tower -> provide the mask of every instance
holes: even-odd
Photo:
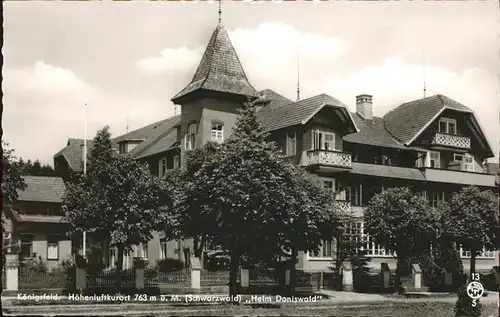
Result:
[[[257,92],[249,81],[227,33],[219,18],[219,22],[211,37],[191,82],[171,99],[174,104],[181,105],[181,122],[180,131],[181,153],[187,150],[201,147],[210,140],[221,140],[225,139],[230,133],[238,115],[238,109],[240,105],[248,100],[254,100],[257,96]]]

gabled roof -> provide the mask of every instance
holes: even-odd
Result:
[[[405,103],[396,108],[388,113],[383,117],[387,130],[404,144],[409,145],[435,120],[439,117],[443,111],[449,109],[460,112],[469,113],[475,130],[479,132],[481,140],[483,140],[491,155],[493,157],[492,148],[487,136],[484,132],[475,115],[473,110],[454,100],[448,97],[439,94],[430,97]]]
[[[308,121],[325,106],[331,106],[336,107],[345,112],[347,117],[349,118],[355,130],[358,130],[355,125],[354,120],[346,105],[345,105],[338,100],[326,94],[322,94],[295,102],[287,102],[283,101],[279,106],[268,106],[264,107],[258,111],[258,115],[267,131],[271,131],[299,124],[304,124]]]
[[[27,186],[26,186],[25,190],[18,192],[18,201],[40,202],[44,202],[61,203],[64,193],[65,189],[65,185],[63,179],[59,177],[35,176],[24,176],[23,178]]]
[[[72,170],[78,172],[82,171],[82,166],[81,162],[82,154],[82,148],[84,145],[84,139],[68,138],[67,146],[62,149],[54,155],[54,159],[60,156],[63,156]],[[89,150],[93,145],[93,140],[87,140],[87,146]]]
[[[471,109],[443,95],[437,95],[429,97],[405,103],[399,106],[386,114],[383,118],[385,122],[386,129],[394,136],[402,142],[406,144],[413,141],[441,112],[447,108],[463,112],[473,113]]]
[[[423,150],[416,148],[411,148],[406,146],[399,141],[386,130],[383,118],[375,117],[371,120],[364,120],[358,113],[353,113],[352,116],[354,118],[356,125],[360,131],[357,133],[348,134],[343,137],[344,141],[352,143],[369,145],[374,146],[386,147],[404,150]]]
[[[214,31],[207,46],[199,65],[195,73],[191,82],[182,90],[172,98],[172,102],[177,103],[182,102],[182,98],[198,90],[206,90],[233,94],[245,96],[256,96],[256,90],[249,82],[235,50],[224,27],[220,23]]]
[[[276,92],[270,89],[265,89],[263,90],[258,92],[258,95],[259,99],[263,100],[274,101],[280,101],[290,103],[293,101]]]
[[[180,122],[180,114],[151,124],[112,139],[113,148],[118,148],[118,143],[127,140],[145,140],[128,153],[135,157],[139,156],[150,147],[165,136],[171,133]],[[82,172],[82,164],[81,160],[82,154],[82,148],[84,143],[84,139],[78,139],[70,138],[68,141],[67,146],[54,155],[55,158],[63,155],[72,171],[78,172]],[[87,140],[88,154],[93,145],[93,140]]]

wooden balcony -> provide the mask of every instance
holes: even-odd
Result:
[[[338,212],[342,214],[347,215],[351,213],[351,205],[350,201],[342,200],[336,200],[335,203],[336,208]]]
[[[447,134],[437,132],[439,133],[436,133],[432,141],[432,145],[440,147],[462,149],[466,150],[470,149],[471,145],[471,139],[467,137],[456,135]]]
[[[351,169],[351,154],[346,152],[327,150],[318,149],[307,151],[306,164],[308,166],[326,167],[332,171],[343,171]]]

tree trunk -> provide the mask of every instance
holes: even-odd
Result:
[[[238,288],[237,275],[239,267],[239,262],[240,256],[239,251],[238,238],[236,237],[232,237],[231,239],[230,260],[230,273],[229,290],[230,296],[234,296],[237,295]]]
[[[291,253],[291,258],[290,277],[290,283],[289,288],[290,286],[290,291],[293,292],[295,291],[296,279],[296,265],[298,253],[296,249],[294,248],[292,248]]]
[[[475,264],[476,260],[476,250],[473,248],[471,248],[470,268],[470,276],[472,276],[472,274],[476,272],[476,268]]]
[[[118,248],[118,252],[115,275],[115,287],[116,291],[120,293],[121,289],[121,283],[123,267],[124,247],[120,245],[119,244]]]
[[[403,290],[402,287],[401,276],[403,272],[403,267],[404,265],[403,261],[405,260],[400,254],[400,252],[397,252],[397,265],[395,275],[396,273],[395,282],[395,287],[399,294],[401,294]]]

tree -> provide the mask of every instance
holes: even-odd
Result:
[[[74,184],[69,184],[63,199],[63,208],[67,220],[70,226],[70,236],[75,237],[82,237],[82,231],[88,231],[99,240],[108,242],[110,247],[116,247],[118,251],[116,267],[116,288],[120,290],[120,278],[122,269],[124,252],[141,243],[146,243],[151,240],[153,231],[161,229],[165,222],[163,218],[166,214],[166,209],[171,206],[170,196],[162,182],[151,174],[147,165],[140,163],[128,155],[119,155],[112,150],[109,131],[107,127],[98,132],[94,140],[94,145],[90,154],[90,164],[87,175],[82,177]]]
[[[471,254],[470,267],[470,273],[475,273],[476,255],[484,249],[493,250],[500,246],[500,229],[498,196],[493,192],[488,190],[482,191],[478,188],[474,186],[464,188],[459,192],[453,194],[449,203],[442,205],[444,238],[460,244],[466,250],[470,250]]]
[[[364,212],[365,231],[370,235],[373,242],[379,244],[388,252],[396,252],[397,259],[396,280],[396,286],[401,292],[401,276],[409,273],[408,260],[411,256],[419,255],[430,251],[430,243],[434,240],[436,232],[438,219],[438,214],[434,209],[430,207],[426,199],[413,193],[409,188],[401,187],[403,188],[390,188],[374,196],[370,201]]]
[[[21,158],[19,161],[19,163],[23,169],[26,175],[35,176],[59,176],[56,172],[52,167],[51,165],[47,164],[42,165],[38,159],[33,162],[30,160],[25,161]]]
[[[26,184],[23,178],[24,172],[16,157],[14,155],[14,150],[9,148],[9,143],[2,140],[2,178],[3,210],[11,206],[18,198],[18,193],[26,188]],[[2,246],[2,263],[4,263],[5,255],[13,242],[2,239],[4,242]],[[5,230],[4,213],[2,213],[1,217],[2,235],[4,235]]]
[[[195,178],[196,173],[200,171],[204,163],[212,159],[219,146],[216,142],[208,142],[203,148],[191,150],[186,153],[185,164],[185,169],[174,169],[167,171],[164,179],[165,185],[172,197],[173,201],[173,207],[168,210],[166,229],[168,234],[177,238],[193,238],[194,250],[194,256],[201,259],[204,247],[212,244],[207,233],[212,231],[207,227],[213,222],[208,216],[205,206],[201,203],[196,185]]]
[[[23,190],[27,187],[22,176],[25,176],[25,172],[16,157],[13,155],[14,151],[13,149],[9,149],[9,143],[2,140],[2,188],[4,203],[10,204],[14,202],[18,197],[18,192]]]
[[[265,258],[269,259],[271,254],[277,254],[280,249],[305,250],[317,249],[323,238],[331,238],[334,232],[326,233],[331,226],[333,208],[327,195],[294,166],[286,160],[273,143],[267,140],[268,135],[258,121],[254,106],[246,102],[240,110],[240,115],[231,135],[220,147],[211,158],[205,161],[199,171],[195,173],[192,189],[196,190],[197,203],[204,208],[199,209],[206,220],[206,227],[210,230],[207,234],[213,243],[230,252],[230,294],[236,293],[236,277],[241,257],[245,256]]]

